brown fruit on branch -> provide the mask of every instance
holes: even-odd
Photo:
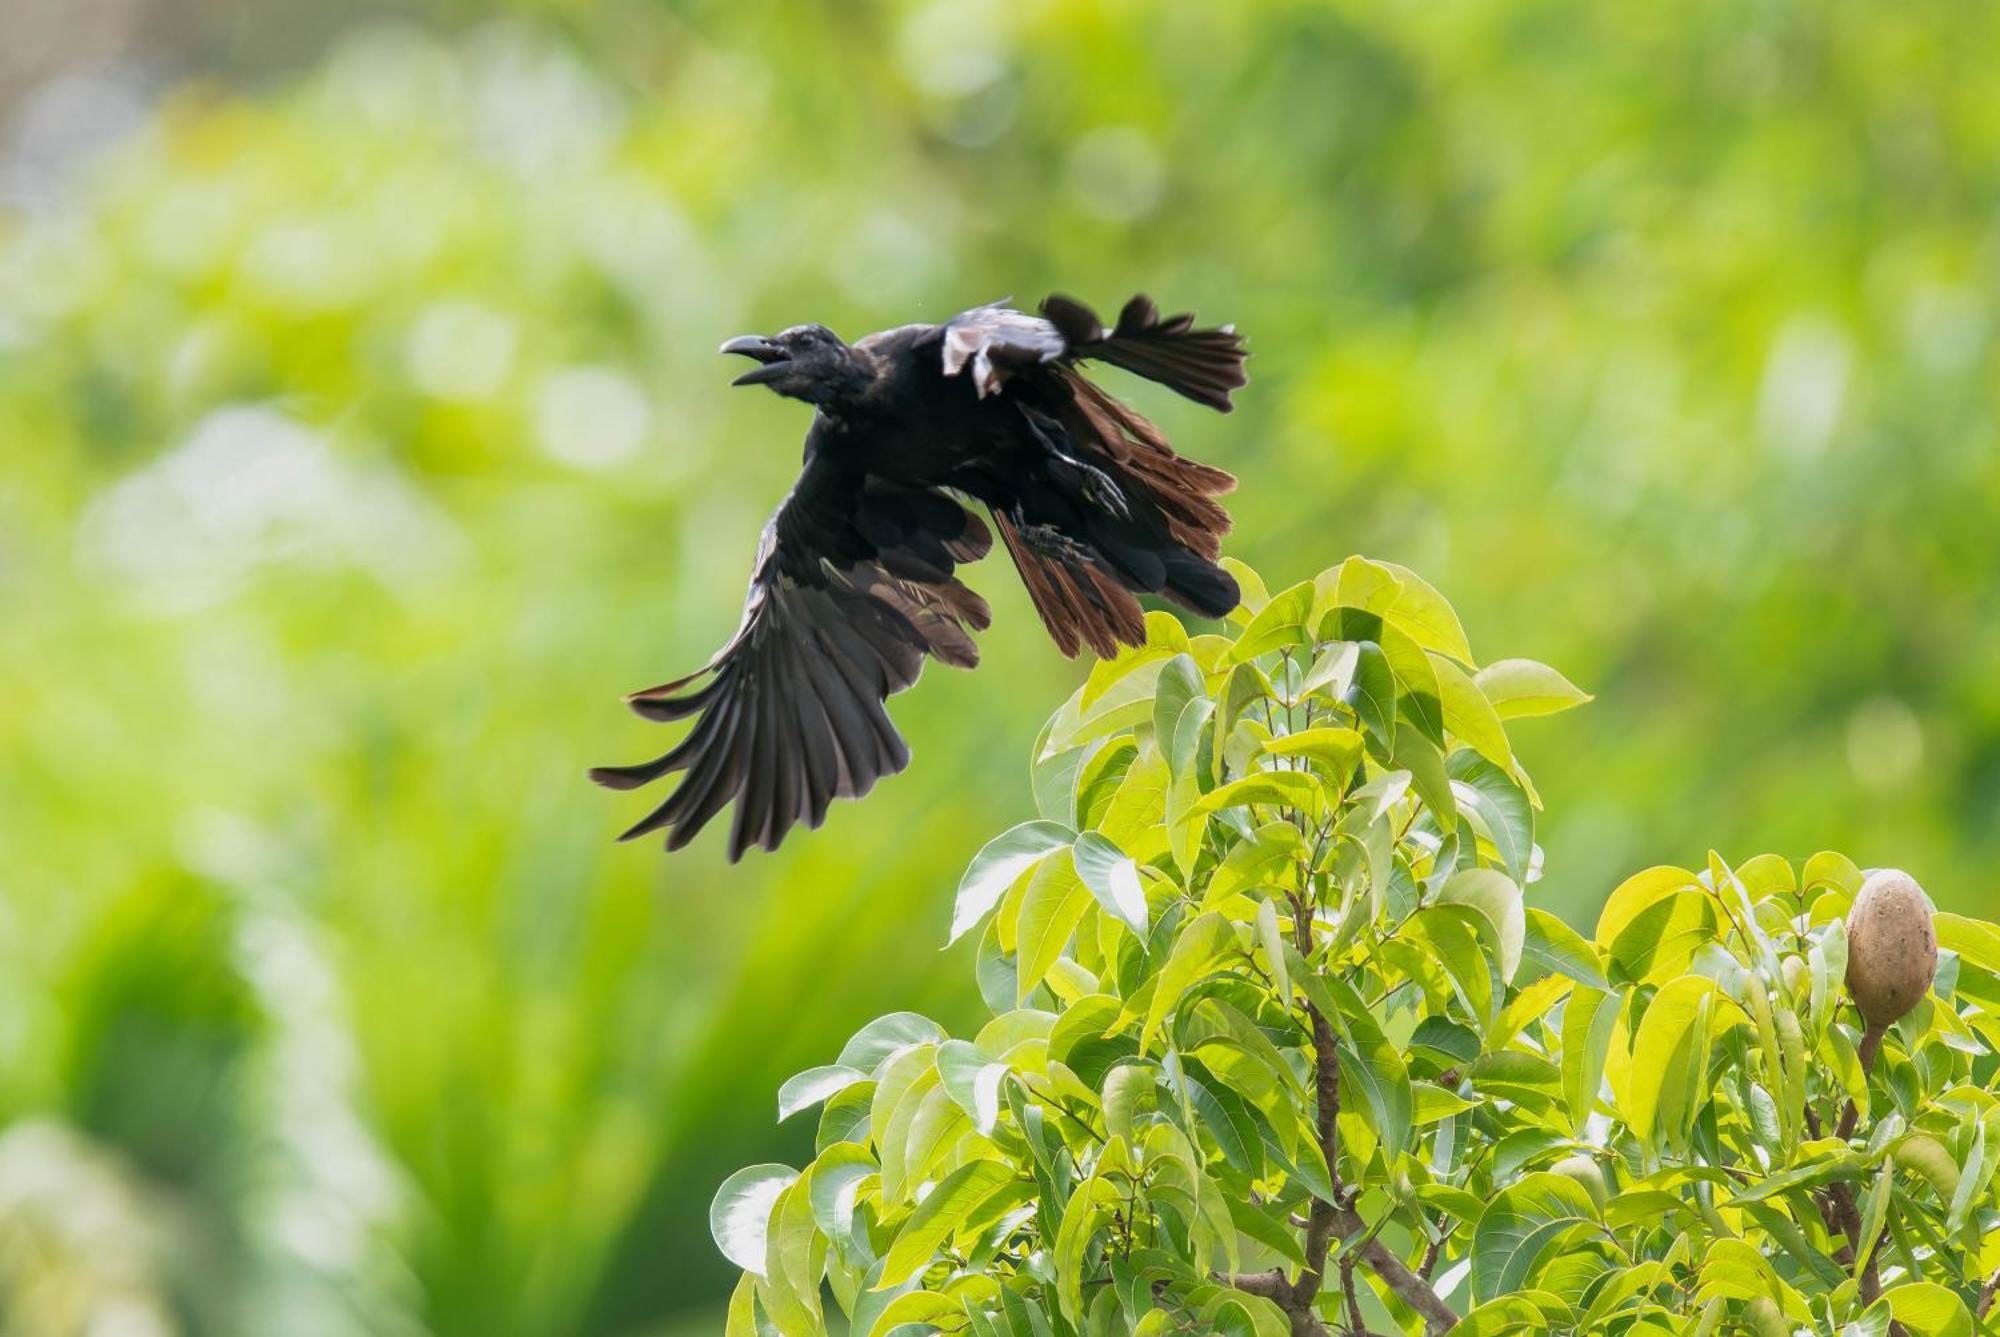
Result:
[[[1878,1036],[1915,1006],[1934,982],[1938,952],[1930,902],[1919,884],[1901,869],[1872,870],[1857,895],[1847,921],[1848,953],[1846,984],[1873,1035]]]

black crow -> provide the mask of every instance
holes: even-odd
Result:
[[[680,786],[622,838],[667,828],[667,848],[681,848],[732,799],[737,803],[728,854],[733,862],[751,844],[773,849],[796,822],[817,828],[834,796],[857,797],[910,760],[883,702],[916,681],[926,654],[963,669],[978,662],[972,632],[988,626],[988,606],[953,571],[990,551],[990,530],[964,502],[984,503],[1057,647],[1073,657],[1084,644],[1103,657],[1145,638],[1138,593],[1158,594],[1204,617],[1222,617],[1239,602],[1236,581],[1214,561],[1230,520],[1215,498],[1235,486],[1231,474],[1178,457],[1156,426],[1082,376],[1077,364],[1090,359],[1124,368],[1225,413],[1245,380],[1243,342],[1232,328],[1196,329],[1189,314],[1162,319],[1150,299],[1135,296],[1109,330],[1080,302],[1051,295],[1035,317],[995,302],[936,325],[908,325],[846,344],[819,324],[728,341],[721,349],[759,362],[733,384],[762,385],[815,406],[799,479],[763,529],[741,624],[727,643],[696,674],[630,695],[632,709],[652,721],[700,717],[682,742],[653,762],[591,771],[598,784],[628,790],[685,769]]]

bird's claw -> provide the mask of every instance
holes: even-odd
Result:
[[[1026,522],[1019,508],[1015,508],[1009,515],[1020,542],[1030,551],[1041,557],[1062,562],[1086,562],[1092,559],[1090,550],[1052,525]]]
[[[1056,452],[1053,457],[1057,469],[1072,476],[1071,480],[1082,497],[1101,510],[1122,519],[1130,518],[1129,504],[1118,484],[1108,473],[1082,460],[1063,452]]]
[[[1129,504],[1117,484],[1105,472],[1083,464],[1084,476],[1083,493],[1092,503],[1122,519],[1129,518],[1130,514]]]

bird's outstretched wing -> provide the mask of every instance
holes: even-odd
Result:
[[[668,849],[679,849],[733,800],[736,805],[729,846],[732,862],[753,844],[772,850],[795,823],[818,827],[833,797],[856,797],[908,764],[909,751],[884,710],[885,698],[914,684],[927,654],[957,667],[973,667],[978,652],[969,632],[989,625],[986,603],[953,576],[955,565],[984,556],[992,542],[986,526],[944,491],[897,484],[812,455],[797,483],[763,530],[742,621],[728,643],[697,673],[628,697],[637,714],[663,722],[698,716],[690,733],[673,749],[650,763],[592,770],[596,782],[617,789],[635,788],[682,770],[687,776],[664,802],[622,836],[627,840],[666,827]]]

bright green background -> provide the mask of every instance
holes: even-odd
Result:
[[[1254,381],[1229,419],[1120,381],[1188,452],[1238,472],[1236,552],[1281,584],[1359,549],[1424,571],[1461,609],[1482,659],[1532,654],[1599,694],[1592,708],[1521,731],[1547,805],[1539,902],[1582,920],[1623,874],[1653,862],[1834,846],[1915,871],[1942,904],[1992,914],[2000,837],[2000,161],[2000,9],[1979,3],[1833,4],[787,4],[527,5],[501,21],[463,4],[393,27],[284,6],[193,6],[159,36],[170,80],[139,133],[0,220],[0,1304],[5,1331],[62,1335],[114,1302],[193,1333],[605,1334],[702,1332],[727,1270],[706,1241],[708,1196],[734,1165],[796,1154],[807,1130],[770,1125],[774,1086],[881,1010],[972,1014],[968,956],[940,953],[955,876],[985,835],[1028,815],[1027,745],[1081,671],[1051,651],[1004,564],[973,573],[997,611],[979,674],[935,673],[895,707],[917,765],[775,855],[727,867],[713,835],[676,859],[609,840],[642,807],[584,784],[585,766],[653,754],[670,735],[623,712],[618,694],[694,666],[732,626],[757,527],[797,465],[800,406],[729,388],[719,340],[812,318],[858,333],[1055,286],[1111,307],[1137,288],[1248,332]]]

